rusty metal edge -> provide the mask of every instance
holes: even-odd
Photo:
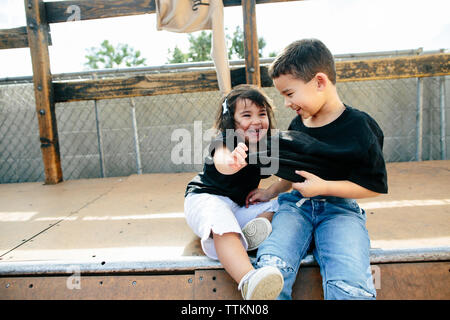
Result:
[[[157,260],[143,260],[139,261],[133,260],[104,261],[70,260],[44,260],[22,261],[4,261],[0,262],[0,276],[37,275],[50,275],[69,274],[73,273],[75,268],[78,272],[83,273],[95,274],[100,273],[150,273],[161,272],[165,273],[180,272],[192,272],[196,270],[211,269],[224,269],[219,261],[212,260],[204,256],[188,256],[171,259]],[[380,249],[372,248],[370,260],[372,264],[384,263],[418,262],[441,261],[450,261],[450,246],[448,247],[418,248],[412,249]],[[301,262],[301,266],[318,266],[312,254],[308,254]],[[255,262],[255,256],[250,256],[251,261]]]

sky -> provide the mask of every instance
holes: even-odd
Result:
[[[279,52],[292,41],[304,38],[317,38],[323,41],[334,54],[403,50],[422,48],[426,51],[450,49],[450,0],[309,0],[256,5],[257,27],[258,37],[263,37],[267,43],[263,53]],[[123,42],[140,51],[150,67],[167,63],[168,51],[176,46],[186,52],[189,46],[187,34],[156,30],[156,14],[145,15],[51,24],[50,26],[53,45],[49,49],[52,74],[87,70],[84,65],[88,48],[100,46],[101,42],[106,39],[115,45]],[[28,48],[0,50],[0,78],[32,75],[31,59]],[[0,29],[14,28],[26,25],[23,0],[0,0]],[[242,29],[243,20],[241,6],[224,8],[225,27],[230,33],[239,25]]]

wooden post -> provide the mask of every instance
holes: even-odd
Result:
[[[261,85],[260,73],[259,58],[258,40],[256,22],[256,10],[255,12],[256,0],[242,0],[243,17],[244,31],[244,48],[246,71],[246,80],[248,84],[254,84],[260,87]]]
[[[42,155],[45,173],[45,184],[55,184],[62,181],[62,171],[61,166],[54,100],[48,48],[49,41],[48,36],[49,26],[46,20],[45,7],[43,0],[24,0],[25,6],[27,25],[28,41],[32,60],[35,97],[37,115],[38,121]]]

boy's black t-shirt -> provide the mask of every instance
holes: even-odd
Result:
[[[231,175],[225,175],[220,173],[216,168],[213,162],[215,147],[224,145],[225,138],[225,134],[219,134],[211,143],[209,149],[209,155],[205,158],[205,162],[203,167],[203,171],[199,173],[188,183],[185,194],[186,197],[189,193],[206,193],[228,197],[240,206],[245,206],[245,200],[249,192],[258,187],[261,179],[269,177],[268,175],[265,176],[261,175],[261,170],[258,166],[249,164],[236,173]],[[237,144],[237,141],[234,142],[234,148]]]
[[[306,154],[312,155],[313,160],[307,162],[311,164],[317,163],[318,176],[325,179],[338,180],[343,179],[348,180],[375,192],[382,193],[388,192],[386,168],[382,150],[384,137],[383,132],[374,119],[364,112],[346,105],[345,110],[336,120],[322,127],[306,127],[300,116],[295,116],[287,130],[298,131],[305,134],[308,145]],[[295,149],[295,138],[289,143],[289,148],[283,147],[283,141],[286,145],[286,137],[280,136],[280,158],[287,158],[288,149]],[[297,158],[302,159],[302,155],[297,152]],[[328,177],[321,176],[320,171],[324,172]],[[296,151],[305,155],[301,148]],[[308,170],[308,168],[298,168],[297,170]],[[300,143],[305,149],[305,142]],[[314,174],[314,167],[310,172]]]
[[[296,116],[292,121],[287,131],[281,131],[277,134],[272,134],[267,141],[267,147],[256,152],[248,154],[247,162],[251,163],[233,175],[224,175],[217,171],[212,160],[215,146],[224,144],[225,134],[217,136],[210,145],[210,154],[205,160],[203,171],[191,180],[187,186],[185,195],[191,192],[198,193],[206,193],[227,196],[242,207],[245,203],[245,199],[249,192],[258,187],[261,178],[266,178],[273,174],[284,179],[295,182],[304,180],[301,176],[296,174],[294,170],[304,170],[316,175],[325,180],[348,180],[375,192],[384,193],[388,192],[386,169],[382,151],[384,136],[382,131],[374,119],[364,112],[346,105],[344,112],[334,121],[324,126],[311,128],[304,125],[300,116]],[[262,168],[266,169],[262,175]]]

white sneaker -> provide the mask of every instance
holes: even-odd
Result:
[[[248,247],[247,252],[258,248],[261,243],[269,236],[272,231],[272,227],[270,221],[266,218],[262,217],[258,217],[249,221],[242,229],[244,235],[248,243]]]
[[[283,277],[281,273],[276,267],[270,266],[266,266],[261,268],[252,270],[245,275],[241,280],[238,287],[244,300],[273,300],[277,298],[281,291],[283,287],[284,283]]]

